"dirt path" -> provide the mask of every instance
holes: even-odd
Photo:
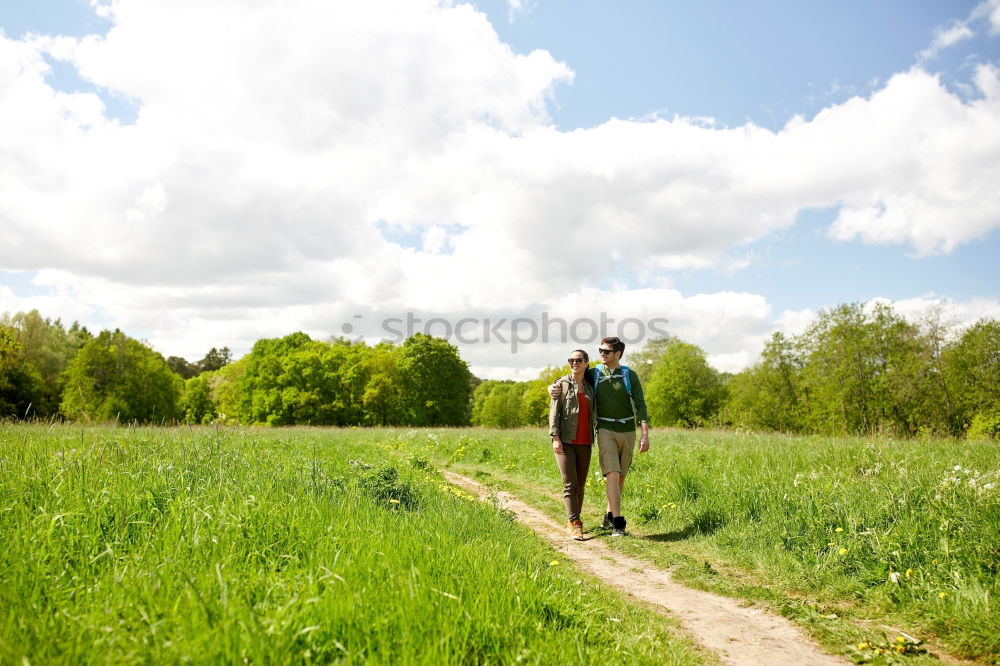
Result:
[[[574,541],[567,534],[565,528],[534,508],[507,493],[489,490],[474,480],[448,471],[442,471],[448,481],[483,499],[488,496],[496,497],[501,508],[510,510],[524,523],[584,571],[640,600],[666,610],[680,621],[696,642],[714,652],[723,663],[736,665],[777,664],[788,666],[800,664],[819,665],[845,664],[849,662],[823,652],[787,620],[752,606],[742,606],[735,600],[692,589],[673,581],[669,572],[653,568],[650,563],[615,552],[600,540]]]

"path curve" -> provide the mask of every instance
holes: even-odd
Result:
[[[568,536],[565,528],[534,508],[506,492],[490,490],[478,482],[450,471],[442,470],[447,480],[480,498],[496,498],[500,507],[511,511],[525,524],[584,571],[638,599],[665,610],[678,619],[696,642],[715,653],[722,663],[737,665],[780,664],[784,665],[807,664],[811,666],[841,665],[849,662],[824,652],[786,619],[754,606],[743,606],[736,600],[689,588],[673,580],[669,572],[654,568],[650,563],[612,550],[601,540],[575,541]]]

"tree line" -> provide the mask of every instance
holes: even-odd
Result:
[[[886,304],[846,304],[821,312],[803,334],[789,337],[776,332],[766,344],[758,362],[738,374],[720,373],[709,365],[703,349],[674,337],[653,339],[638,351],[626,353],[625,363],[639,374],[653,426],[695,427],[710,426],[793,433],[911,437],[925,435],[1000,439],[1000,321],[984,319],[956,334],[941,322],[939,315],[930,314],[917,324],[907,321]],[[485,381],[478,386],[473,397],[472,419],[475,424],[494,427],[539,426],[546,422],[548,407],[544,387],[567,370],[547,367],[536,380],[525,382]]]
[[[918,324],[909,322],[884,303],[868,308],[856,303],[823,311],[802,335],[790,337],[775,333],[766,345],[758,363],[725,382],[726,399],[719,416],[720,421],[751,428],[795,432],[883,434],[904,437],[922,435],[1000,437],[1000,322],[984,318],[956,335],[933,313]]]
[[[482,381],[472,376],[456,347],[441,339],[418,333],[401,344],[314,340],[304,333],[257,341],[250,353],[234,362],[228,348],[212,349],[195,364],[178,357],[164,358],[147,345],[116,330],[93,334],[76,323],[68,327],[34,312],[0,316],[0,417],[81,419],[99,421],[200,424],[218,422],[279,425],[384,425],[451,426],[471,424],[503,428],[545,425],[548,413],[547,386],[567,368],[547,367],[534,381]],[[1000,437],[1000,323],[986,318],[957,333],[931,315],[918,324],[907,321],[886,304],[847,304],[821,312],[801,336],[772,335],[756,364],[737,374],[717,373],[700,347],[673,337],[653,339],[641,349],[627,352],[625,361],[641,377],[653,426],[728,427],[797,433]]]
[[[165,358],[147,345],[117,330],[91,334],[86,328],[43,318],[37,311],[0,316],[0,418],[62,418],[103,422],[204,424],[218,422],[278,425],[387,425],[448,426],[469,424],[474,379],[454,346],[443,340],[418,333],[401,344],[383,343],[373,345],[339,339],[323,343],[300,332],[280,338],[258,340],[249,354],[234,362],[229,348],[212,349],[196,364],[179,357]]]

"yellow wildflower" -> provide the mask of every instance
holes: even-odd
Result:
[[[549,566],[556,566],[560,564],[561,563],[557,560],[554,560],[549,563]]]
[[[849,551],[845,548],[842,548],[838,551],[840,555],[846,555],[848,552]]]
[[[400,501],[396,499],[389,499],[389,503],[392,504],[400,504]]]
[[[835,532],[840,533],[844,531],[842,527],[837,527],[835,530]]]
[[[947,593],[943,591],[941,591],[942,592],[939,592],[938,596],[943,599],[947,597]]]
[[[913,570],[910,568],[908,568],[905,573],[905,574],[907,578],[911,578],[913,574]]]

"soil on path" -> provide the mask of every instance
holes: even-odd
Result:
[[[841,665],[849,662],[824,652],[787,620],[756,607],[740,605],[738,601],[686,587],[672,580],[670,572],[656,569],[649,563],[612,550],[600,540],[575,541],[567,535],[566,529],[536,509],[507,493],[490,490],[473,480],[449,471],[442,471],[447,480],[482,499],[495,497],[500,507],[511,511],[525,524],[584,571],[644,602],[677,618],[696,642],[713,652],[722,663],[735,665],[778,664]]]

